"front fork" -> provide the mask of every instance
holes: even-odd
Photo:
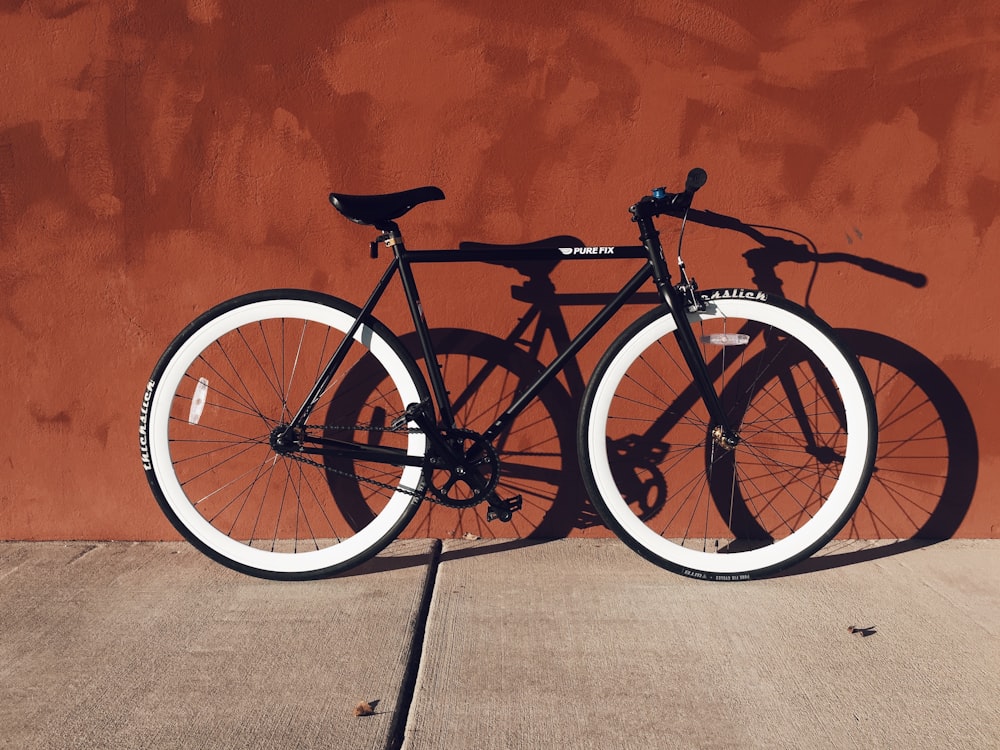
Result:
[[[694,295],[692,286],[685,276],[682,290],[674,286],[667,269],[658,233],[653,224],[651,217],[637,215],[635,219],[640,228],[640,237],[649,257],[653,273],[653,279],[661,298],[671,311],[676,323],[676,334],[679,347],[709,414],[712,424],[711,434],[714,444],[726,450],[733,450],[740,442],[739,434],[730,423],[709,373],[697,339],[686,314]]]

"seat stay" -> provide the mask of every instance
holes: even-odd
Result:
[[[316,406],[332,380],[337,370],[345,359],[358,331],[367,324],[372,312],[399,268],[399,262],[395,257],[386,270],[364,306],[359,312],[305,399],[281,436],[279,442],[286,442],[292,439],[295,430],[303,425]]]

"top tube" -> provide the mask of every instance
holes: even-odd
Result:
[[[647,250],[642,246],[583,246],[542,248],[525,246],[512,245],[486,248],[479,248],[451,250],[405,250],[406,262],[413,263],[429,262],[436,263],[459,262],[508,263],[534,261],[637,259],[647,259]]]

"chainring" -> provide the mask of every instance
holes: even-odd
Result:
[[[445,430],[442,437],[460,450],[465,459],[462,464],[454,469],[447,468],[441,459],[431,457],[429,466],[425,473],[430,501],[447,507],[456,508],[472,507],[490,498],[499,480],[500,469],[498,456],[492,444],[481,435],[473,431],[457,428]],[[472,477],[483,483],[482,487],[474,487]]]

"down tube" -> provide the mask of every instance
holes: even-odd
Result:
[[[545,385],[562,370],[566,362],[576,354],[638,290],[652,275],[652,267],[647,263],[630,279],[622,289],[577,335],[566,348],[511,405],[483,435],[487,440],[492,441],[527,407]]]

